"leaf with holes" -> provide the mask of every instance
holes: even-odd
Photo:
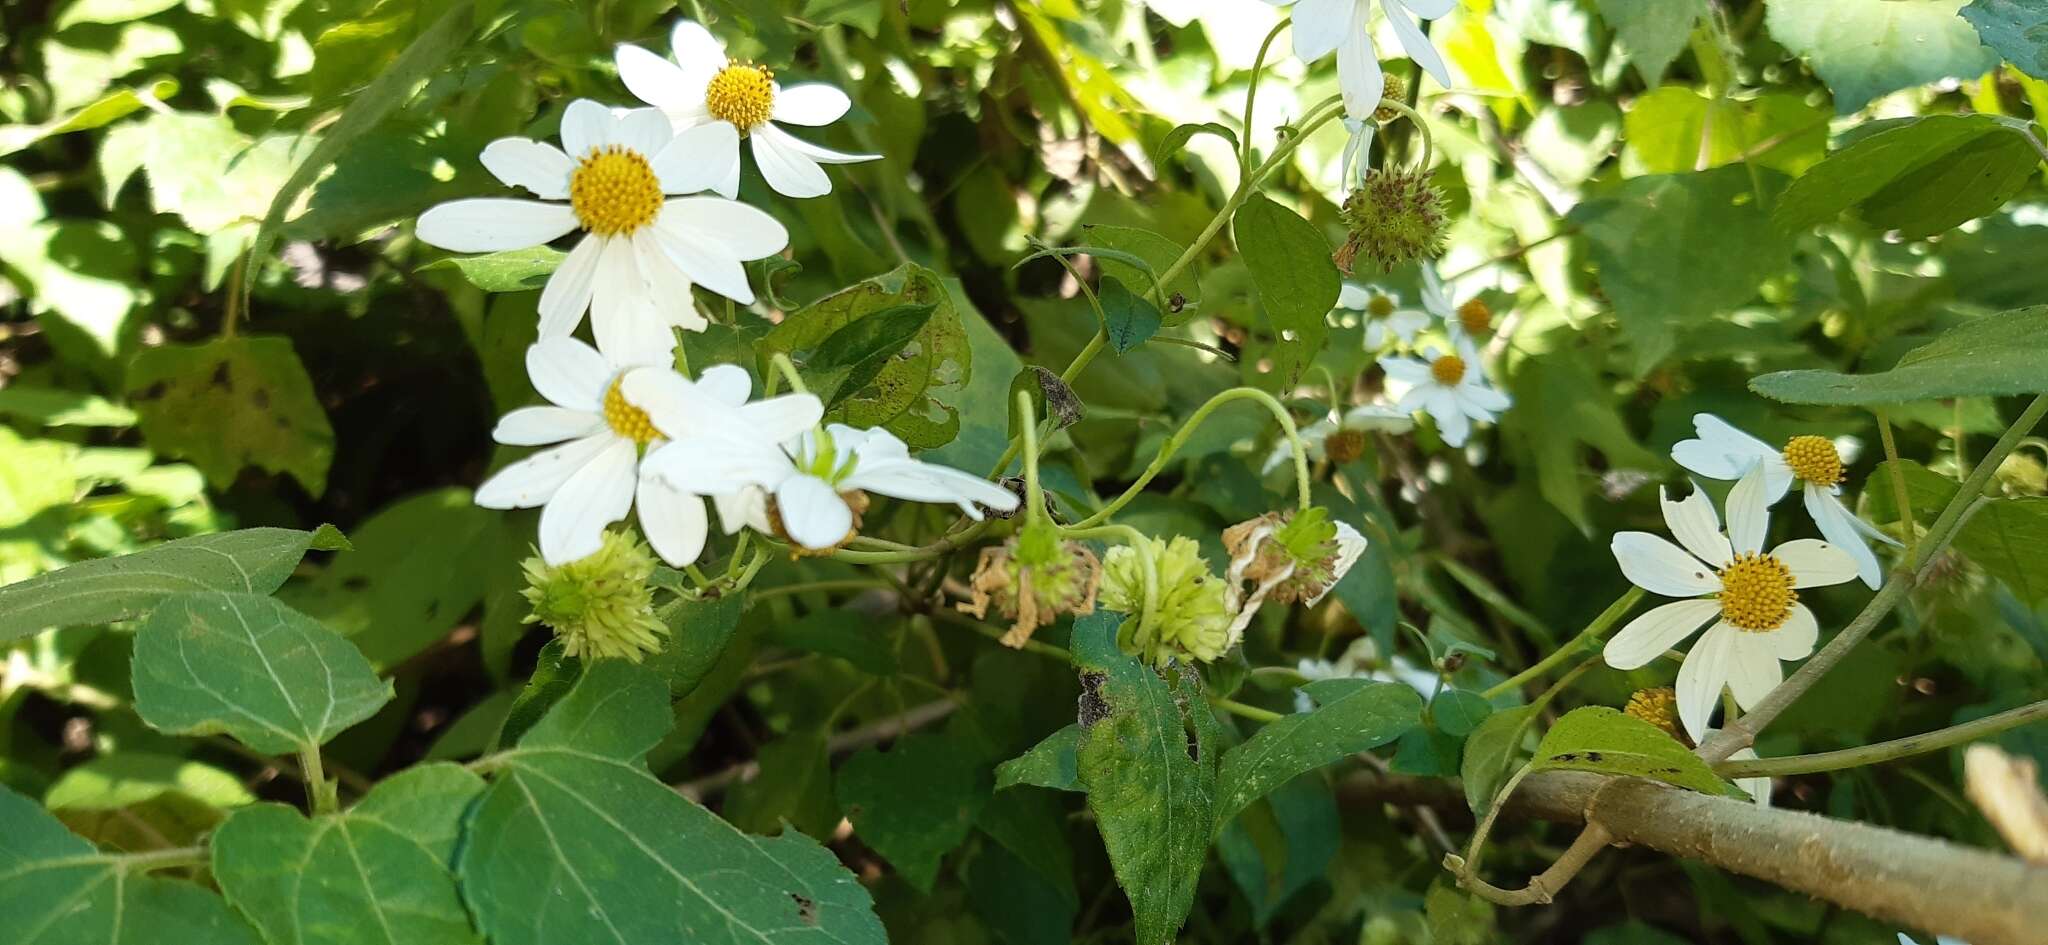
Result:
[[[151,726],[167,733],[189,735],[227,733],[250,747],[269,754],[284,754],[320,745],[344,729],[371,716],[394,696],[391,683],[378,678],[366,659],[350,643],[316,621],[268,597],[236,592],[201,592],[174,596],[163,601],[136,633],[132,671],[136,713]]]
[[[960,415],[946,402],[958,396],[971,380],[972,353],[956,306],[941,277],[930,269],[907,263],[894,270],[853,285],[792,312],[762,339],[757,350],[763,366],[774,353],[788,354],[802,366],[823,353],[831,338],[856,323],[871,318],[900,318],[904,306],[931,306],[931,312],[906,345],[896,346],[864,381],[833,392],[836,403],[827,418],[858,427],[884,426],[914,448],[929,449],[948,443],[959,433]]]
[[[139,351],[127,373],[127,394],[139,416],[141,431],[153,450],[190,459],[216,487],[231,487],[241,469],[251,466],[292,475],[308,492],[318,497],[324,490],[334,451],[334,434],[309,377],[289,339],[276,336],[242,336],[189,345],[164,345]]]
[[[1647,778],[1708,794],[1747,798],[1745,793],[1722,779],[1671,734],[1650,723],[1605,706],[1585,706],[1563,716],[1543,737],[1530,764],[1532,771],[1570,770]]]

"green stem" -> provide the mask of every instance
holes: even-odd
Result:
[[[114,859],[119,868],[127,872],[143,872],[207,864],[210,855],[205,848],[194,846],[117,855]]]
[[[1026,487],[1026,504],[1024,512],[1027,524],[1037,524],[1043,517],[1043,496],[1039,476],[1038,463],[1037,420],[1029,391],[1019,391],[1016,396],[1016,408],[1021,419],[1020,429],[1024,444],[1023,450]]]
[[[774,371],[786,380],[791,390],[797,393],[807,393],[807,390],[794,364],[786,354],[777,352],[771,359],[771,365]],[[775,377],[771,376],[769,380],[767,394],[772,395],[776,392]]]
[[[1243,137],[1239,148],[1240,175],[1251,168],[1250,160],[1252,148],[1254,104],[1259,84],[1263,74],[1263,68],[1270,46],[1292,20],[1282,19],[1267,35],[1259,48],[1253,64],[1246,97],[1244,115],[1241,126]]]
[[[1608,607],[1571,640],[1536,664],[1508,679],[1482,692],[1482,698],[1491,699],[1516,689],[1527,682],[1546,673],[1601,637],[1642,599],[1645,592],[1640,587],[1632,587]]]
[[[1933,732],[1842,750],[1777,758],[1740,761],[1724,761],[1714,766],[1717,772],[1728,778],[1750,777],[1774,777],[1824,772],[1881,763],[1944,749],[2048,718],[2048,699]]]
[[[892,588],[891,584],[886,581],[873,579],[839,579],[797,583],[756,590],[752,596],[755,601],[767,596],[794,595],[816,592],[877,590]]]
[[[1895,494],[1895,504],[1902,530],[1905,551],[1903,561],[1914,561],[1917,542],[1916,521],[1911,509],[1910,497],[1896,445],[1893,429],[1889,421],[1887,411],[1882,407],[1873,407],[1878,422],[1882,445],[1888,462],[1891,484]]]
[[[930,616],[939,621],[962,627],[1001,644],[1004,633],[994,627],[962,614],[941,608],[931,611]],[[1036,640],[1027,639],[1017,649],[1066,663],[1072,663],[1071,653],[1061,647]]]
[[[339,809],[336,785],[326,778],[322,758],[317,745],[302,745],[299,752],[300,763],[312,813],[316,815],[334,813]]]
[[[1244,718],[1263,723],[1270,723],[1284,718],[1284,714],[1238,702],[1221,696],[1209,696],[1208,701],[1215,707]]]
[[[1135,498],[1167,465],[1172,457],[1215,410],[1232,401],[1250,399],[1261,403],[1279,420],[1291,445],[1296,469],[1298,509],[1306,510],[1310,503],[1310,477],[1307,459],[1296,425],[1286,408],[1270,394],[1254,388],[1238,387],[1218,393],[1201,406],[1161,449],[1151,464],[1123,493],[1099,510],[1072,527],[1087,528],[1107,519]]]

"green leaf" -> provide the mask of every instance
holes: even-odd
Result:
[[[1606,384],[1576,349],[1567,349],[1528,358],[1510,379],[1518,420],[1502,427],[1504,436],[1524,447],[1532,458],[1537,485],[1542,497],[1587,535],[1594,530],[1588,503],[1600,484],[1584,474],[1592,452],[1597,452],[1603,468],[1647,470],[1663,469],[1667,460],[1637,442]]]
[[[977,827],[1031,868],[1056,891],[1061,900],[1076,908],[1079,904],[1072,850],[1067,837],[1067,812],[1060,796],[1052,791],[1028,787],[1023,790],[997,792],[983,807],[976,823]]]
[[[323,493],[334,450],[334,433],[290,339],[280,336],[241,336],[188,345],[164,345],[140,350],[127,372],[127,395],[139,414],[141,431],[153,450],[190,459],[217,488],[232,486],[240,469],[249,466],[291,474],[313,496]]]
[[[179,0],[74,0],[65,6],[55,20],[55,30],[62,30],[79,23],[113,24],[145,18],[179,5]]]
[[[1975,78],[1998,66],[1997,55],[1980,44],[1976,32],[1956,14],[1968,0],[1802,0],[1767,4],[1766,24],[1770,35],[1789,50],[1805,59],[1834,92],[1838,114],[1850,114],[1881,95],[1946,78]]]
[[[62,945],[259,945],[257,935],[217,896],[196,884],[155,878],[132,871],[120,856],[103,854],[69,831],[34,802],[0,785],[0,822],[7,825],[6,843],[0,843],[0,914],[5,916],[10,941]]]
[[[276,528],[255,528],[175,540],[125,556],[84,561],[0,588],[0,643],[53,627],[98,625],[142,615],[168,596],[195,591],[216,590],[266,594],[283,585],[309,548],[325,549],[347,545],[329,525],[315,532]]]
[[[1490,945],[1499,939],[1493,904],[1442,882],[1433,885],[1424,898],[1424,910],[1434,945]]]
[[[2048,353],[2048,306],[2038,306],[1973,318],[1943,333],[1933,341],[1906,353],[1891,369],[1871,374],[1854,375],[1822,370],[1783,371],[1756,377],[1750,383],[1751,391],[1787,403],[1851,406],[1891,404],[1961,397],[2007,396],[2048,392],[2048,373],[2041,368]]]
[[[816,610],[794,621],[779,622],[769,630],[769,639],[775,643],[844,660],[863,671],[876,676],[895,675],[899,664],[894,650],[878,645],[874,618],[850,609]]]
[[[667,682],[647,668],[610,659],[590,665],[577,687],[510,751],[493,757],[494,780],[472,812],[457,865],[460,884],[482,934],[496,945],[538,945],[565,942],[631,942],[756,943],[826,941],[882,944],[886,937],[866,891],[830,852],[793,830],[773,839],[748,836],[651,776],[638,760],[671,725]]]
[[[1672,735],[1653,724],[1606,706],[1585,706],[1566,714],[1542,737],[1531,763],[1531,771],[1570,770],[1647,778],[1708,794],[1742,797],[1746,794],[1722,779]]]
[[[124,88],[109,92],[67,116],[56,118],[39,125],[18,125],[0,126],[0,156],[16,152],[50,136],[102,127],[145,107],[145,95],[152,101],[159,102],[175,95],[181,87],[175,79],[159,79],[140,88]]]
[[[865,387],[894,359],[903,354],[929,321],[936,306],[931,304],[904,304],[880,309],[840,327],[822,340],[803,364],[805,375],[815,380],[814,387],[829,411]]]
[[[1163,163],[1183,149],[1192,138],[1199,134],[1210,134],[1222,139],[1234,150],[1239,148],[1239,138],[1233,129],[1215,122],[1184,123],[1175,127],[1165,135],[1151,151],[1151,158],[1154,164]]]
[[[1997,210],[2031,181],[2040,160],[2023,125],[2009,119],[1984,115],[1934,115],[1887,124],[1822,160],[1787,188],[1774,212],[1776,224],[1791,233],[1834,220],[1841,212],[1854,208],[1866,223],[1912,240],[1934,235]]]
[[[1475,815],[1482,815],[1491,805],[1494,795],[1506,778],[1519,751],[1535,711],[1531,705],[1497,711],[1486,717],[1466,739],[1461,763],[1460,778],[1468,805]]]
[[[736,828],[753,833],[775,833],[786,822],[814,838],[828,840],[842,817],[833,795],[833,777],[826,738],[818,731],[786,736],[764,744],[758,753],[759,772],[753,779],[732,786],[721,812]]]
[[[1225,824],[1217,839],[1217,855],[1251,905],[1255,924],[1267,925],[1300,891],[1330,880],[1332,861],[1344,845],[1344,831],[1332,789],[1319,774],[1304,774],[1284,784]]]
[[[44,805],[53,810],[114,810],[148,802],[174,791],[217,808],[242,806],[256,801],[237,775],[208,764],[175,756],[135,751],[124,751],[97,757],[67,770],[45,791]]]
[[[1255,735],[1224,753],[1219,778],[1218,822],[1226,821],[1248,805],[1294,777],[1351,755],[1390,743],[1419,724],[1422,698],[1406,685],[1354,679],[1332,679],[1313,682],[1302,687],[1318,704],[1312,712],[1287,715],[1263,727]]]
[[[836,792],[840,808],[853,823],[856,835],[892,864],[909,884],[929,895],[944,855],[964,842],[989,794],[987,774],[971,744],[954,735],[914,734],[898,740],[888,752],[867,749],[844,761],[837,774]]]
[[[0,390],[0,414],[19,417],[44,426],[129,427],[138,419],[133,411],[98,396],[80,391],[33,387],[16,384]]]
[[[996,771],[996,789],[1019,785],[1029,785],[1064,791],[1080,791],[1078,768],[1078,753],[1083,731],[1079,725],[1068,725],[1053,733],[1024,754],[998,765]]]
[[[446,257],[420,267],[421,271],[456,268],[472,285],[487,292],[513,292],[538,290],[544,287],[548,278],[560,265],[568,254],[544,245],[524,249],[510,250],[480,255]]]
[[[1104,224],[1089,224],[1082,227],[1085,246],[1101,250],[1093,253],[1103,277],[1114,278],[1144,295],[1150,295],[1157,281],[1184,253],[1184,247],[1166,236],[1141,228]],[[1163,287],[1167,303],[1163,318],[1164,326],[1177,326],[1189,320],[1198,311],[1200,299],[1199,263],[1192,262]],[[1174,306],[1174,298],[1179,297],[1180,305]]]
[[[1170,941],[1188,913],[1215,826],[1216,746],[1203,742],[1199,718],[1208,711],[1196,696],[1196,719],[1185,719],[1173,691],[1157,673],[1116,646],[1116,630],[1124,616],[1108,610],[1075,620],[1072,645],[1075,661],[1096,678],[1095,691],[1108,710],[1082,733],[1077,765],[1115,874],[1133,907],[1136,942],[1153,945]],[[1190,723],[1195,725],[1198,738],[1190,739]]]
[[[1687,87],[1675,85],[1659,88],[1632,101],[1625,116],[1626,165],[1632,173],[1667,174],[1709,169],[1743,161],[1791,175],[1800,174],[1820,160],[1827,150],[1830,112],[1797,92],[1768,92],[1744,99],[1707,95]]]
[[[1771,223],[1764,203],[1779,179],[1775,174],[1732,165],[1700,173],[1637,177],[1572,209],[1568,221],[1580,227],[1600,282],[1627,337],[1636,350],[1635,366],[1640,373],[1660,362],[1675,347],[1677,326],[1709,318],[1750,299],[1762,281],[1782,269],[1790,259],[1791,244]],[[1758,177],[1766,183],[1764,195],[1753,189]],[[1715,233],[1713,240],[1700,240],[1701,233]]]
[[[1437,727],[1446,734],[1462,738],[1472,733],[1492,712],[1492,705],[1476,693],[1454,688],[1444,688],[1431,703],[1431,716]]]
[[[2021,599],[2036,606],[2048,599],[2048,497],[1990,498],[1969,516],[1950,547],[2006,585]],[[1908,459],[1898,462],[1906,480],[1912,509],[1923,523],[1930,522],[1953,497],[1959,484]],[[1898,519],[1890,476],[1891,463],[1885,462],[1872,472],[1864,487],[1871,517],[1879,523]]]
[[[1976,30],[1982,42],[2029,76],[2039,79],[2048,79],[2048,8],[2035,0],[1974,0],[1959,12]]]
[[[160,212],[178,214],[192,231],[209,236],[239,225],[253,226],[288,175],[296,156],[314,147],[312,139],[293,136],[268,136],[256,139],[243,134],[225,115],[158,111],[140,122],[118,127],[108,138],[107,146],[114,149],[117,141],[141,141],[140,165],[149,182],[152,206]]]
[[[582,674],[583,664],[579,659],[565,655],[563,643],[558,637],[545,643],[537,658],[536,665],[526,684],[513,701],[498,734],[498,745],[503,747],[514,745],[560,701],[570,692]]]
[[[210,842],[213,871],[228,901],[261,927],[273,943],[461,943],[477,941],[449,870],[463,812],[485,786],[480,778],[457,765],[442,763],[412,767],[381,783],[346,813],[307,819],[284,805],[265,804],[235,812],[215,833]]]
[[[1341,277],[1331,258],[1331,248],[1322,231],[1294,212],[1261,194],[1250,197],[1232,218],[1232,235],[1257,288],[1260,302],[1275,334],[1273,378],[1283,387],[1291,388],[1321,348],[1327,334],[1327,318],[1341,294]]]
[[[1697,20],[1707,12],[1701,0],[1596,0],[1596,5],[1603,19],[1616,31],[1619,50],[1638,71],[1647,85],[1656,87],[1670,64],[1686,46]]]
[[[283,754],[322,744],[345,728],[369,717],[394,696],[390,682],[378,678],[360,652],[333,631],[271,599],[256,594],[214,591],[182,594],[163,600],[136,633],[132,669],[135,709],[145,722],[166,733],[190,735],[225,733],[267,754]]]
[[[1106,321],[1105,328],[1110,344],[1118,354],[1126,353],[1152,337],[1161,327],[1161,315],[1151,302],[1131,292],[1124,284],[1113,277],[1104,274],[1100,281],[1098,296]]]
[[[763,364],[774,354],[820,353],[830,338],[852,324],[875,317],[898,318],[904,306],[933,306],[910,346],[902,348],[900,356],[890,357],[865,383],[847,384],[827,418],[858,427],[884,426],[917,450],[941,446],[958,436],[961,414],[948,403],[971,383],[972,354],[957,306],[943,279],[933,271],[908,262],[894,270],[856,284],[791,313],[762,339],[757,349]]]
[[[657,616],[670,628],[669,638],[662,651],[649,660],[649,666],[669,679],[672,694],[680,696],[693,690],[722,656],[737,630],[746,602],[745,593],[731,593],[703,599],[678,598],[657,608]]]

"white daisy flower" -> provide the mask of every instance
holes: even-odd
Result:
[[[1401,434],[1412,431],[1413,421],[1410,414],[1387,404],[1373,403],[1352,407],[1340,416],[1333,411],[1329,416],[1297,431],[1309,462],[1319,462],[1328,457],[1328,442],[1332,436],[1344,432],[1385,432]],[[1267,455],[1261,467],[1261,475],[1268,473],[1292,461],[1292,442],[1282,437]]]
[[[1754,466],[1730,492],[1727,502],[1728,526],[1725,535],[1711,501],[1698,489],[1682,502],[1660,496],[1664,517],[1679,545],[1644,531],[1616,533],[1611,548],[1624,574],[1639,587],[1664,596],[1694,598],[1658,606],[1628,623],[1604,646],[1604,660],[1615,669],[1630,670],[1646,665],[1711,621],[1712,625],[1684,657],[1676,685],[1679,719],[1696,743],[1704,738],[1709,718],[1724,687],[1732,690],[1738,705],[1748,710],[1783,679],[1780,661],[1800,660],[1811,654],[1819,633],[1814,615],[1800,601],[1796,589],[1844,583],[1856,577],[1856,563],[1841,549],[1817,539],[1797,539],[1762,551],[1769,516],[1762,470]]]
[[[1300,61],[1312,64],[1333,52],[1337,53],[1338,78],[1348,115],[1363,118],[1378,108],[1384,86],[1384,76],[1372,38],[1369,15],[1375,0],[1266,0],[1273,6],[1293,4],[1291,14],[1293,48]],[[1458,6],[1457,0],[1380,0],[1389,22],[1409,58],[1420,65],[1446,89],[1452,84],[1445,62],[1416,23],[1415,19],[1432,20],[1445,16]]]
[[[621,80],[636,97],[664,112],[681,138],[702,135],[717,147],[705,157],[714,189],[728,198],[737,197],[740,178],[739,138],[750,138],[757,166],[772,189],[788,197],[806,198],[829,194],[832,184],[820,164],[846,164],[878,159],[879,155],[842,153],[810,144],[782,130],[775,122],[807,126],[825,126],[841,118],[851,107],[850,98],[838,88],[818,82],[781,87],[768,67],[727,57],[723,43],[697,22],[682,20],[672,32],[673,61],[632,45],[620,45],[615,56]]]
[[[1367,351],[1379,352],[1391,344],[1403,349],[1412,344],[1421,331],[1428,328],[1433,318],[1427,310],[1401,307],[1399,295],[1372,287],[1362,287],[1347,283],[1340,289],[1339,308],[1362,313],[1364,344]]]
[[[859,430],[837,423],[787,436],[764,438],[755,424],[720,422],[649,460],[654,471],[682,490],[712,495],[742,493],[751,485],[772,500],[783,534],[808,549],[829,549],[849,538],[855,529],[855,510],[842,495],[867,492],[909,501],[954,503],[971,519],[982,520],[981,506],[1007,512],[1018,508],[1018,497],[1004,488],[961,471],[911,458],[905,443],[884,429]]]
[[[694,384],[646,356],[636,362],[609,358],[575,338],[545,338],[528,348],[526,362],[534,388],[552,405],[518,408],[503,417],[492,434],[498,442],[514,446],[561,444],[510,464],[477,488],[474,500],[480,506],[498,509],[542,507],[538,541],[544,561],[558,566],[598,551],[604,527],[623,518],[637,501],[641,531],[661,557],[675,567],[696,561],[707,534],[703,494],[680,491],[648,474],[648,464],[665,450],[669,437],[694,430],[689,420],[671,417],[658,426],[645,408],[653,402],[638,395],[628,377],[642,384],[649,375],[662,385],[689,387],[698,398],[733,409],[745,401],[751,382],[744,371],[728,364],[712,367]],[[816,422],[819,412],[799,410],[779,425],[783,431],[800,430]]]
[[[1823,437],[1808,435],[1792,437],[1780,451],[1711,414],[1701,413],[1693,417],[1697,437],[1674,444],[1672,458],[1687,470],[1712,479],[1736,480],[1753,466],[1761,467],[1766,503],[1774,504],[1785,495],[1794,480],[1801,482],[1804,505],[1823,536],[1855,560],[1859,577],[1873,590],[1882,583],[1883,570],[1866,537],[1896,546],[1899,542],[1861,519],[1844,504],[1840,496],[1845,463],[1834,443]]]
[[[563,147],[519,137],[498,138],[482,151],[481,162],[504,183],[528,190],[541,199],[473,198],[441,203],[418,218],[417,236],[431,245],[457,252],[493,252],[534,247],[581,228],[586,234],[550,276],[538,301],[542,338],[570,336],[589,310],[598,348],[617,358],[673,348],[670,325],[700,332],[707,325],[690,300],[693,283],[745,304],[755,300],[741,263],[779,253],[787,244],[787,230],[763,210],[711,196],[672,197],[704,190],[713,184],[704,140],[674,139],[665,118],[652,108],[616,112],[591,100],[576,100],[564,112],[560,134]]]
[[[1489,385],[1479,367],[1479,356],[1469,339],[1465,339],[1450,353],[1440,353],[1433,347],[1422,348],[1420,359],[1386,356],[1378,360],[1389,379],[1409,387],[1395,404],[1403,413],[1424,412],[1434,420],[1445,443],[1453,447],[1462,447],[1469,435],[1472,421],[1491,422],[1512,403],[1507,396]]]

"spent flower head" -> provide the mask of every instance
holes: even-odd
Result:
[[[1362,183],[1347,196],[1340,214],[1349,235],[1332,259],[1348,275],[1360,256],[1388,273],[1404,265],[1440,256],[1444,250],[1450,226],[1443,195],[1423,171],[1376,169],[1365,172]]]
[[[670,629],[654,614],[650,579],[655,562],[647,546],[626,532],[604,531],[597,552],[562,565],[551,565],[538,556],[527,559],[521,566],[527,583],[521,593],[532,609],[524,622],[549,625],[563,642],[566,655],[592,659],[623,658],[636,663],[648,654],[659,650]]]
[[[992,605],[1013,623],[1000,641],[1011,648],[1022,648],[1037,628],[1063,614],[1083,616],[1094,612],[1102,570],[1100,560],[1084,546],[1059,539],[1057,531],[1049,522],[1039,521],[1027,525],[1005,545],[983,549],[970,585],[972,598],[957,605],[961,611],[983,619]]]

